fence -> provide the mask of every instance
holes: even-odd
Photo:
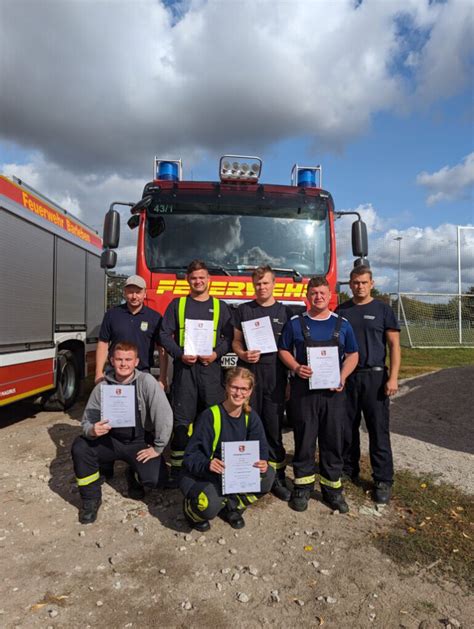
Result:
[[[401,327],[401,341],[402,345],[414,348],[445,348],[474,347],[474,294],[420,293],[410,293],[390,294],[391,305],[398,317]]]
[[[112,274],[112,273],[107,276],[107,308],[109,308],[123,303],[123,290],[127,275]]]

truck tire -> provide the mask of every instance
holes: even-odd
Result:
[[[42,403],[44,409],[50,411],[61,411],[66,410],[72,406],[75,402],[79,392],[80,380],[79,367],[73,352],[64,348],[58,352],[56,363],[56,388],[52,393],[48,394],[43,398]]]

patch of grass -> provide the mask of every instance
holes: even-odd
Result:
[[[423,612],[430,613],[428,614],[433,614],[437,612],[437,609],[435,605],[430,601],[425,600],[427,601],[419,601],[419,602],[415,604],[415,608],[420,611]]]
[[[411,565],[416,563],[429,570],[449,574],[450,578],[471,588],[474,587],[474,499],[449,485],[435,484],[430,476],[419,476],[407,470],[403,470],[395,474],[394,494],[392,509],[398,517],[392,528],[374,538],[375,545],[396,562],[403,565]]]
[[[405,378],[412,377],[441,369],[452,367],[466,366],[474,364],[474,348],[440,349],[415,349],[402,347],[402,358],[400,374],[400,378]]]

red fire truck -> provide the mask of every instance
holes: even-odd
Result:
[[[114,268],[117,261],[116,249],[119,243],[120,217],[115,205],[131,205],[131,215],[127,225],[132,229],[138,228],[136,270],[147,282],[147,304],[163,313],[171,299],[188,293],[185,271],[189,262],[196,258],[205,260],[211,273],[210,294],[232,304],[255,297],[250,273],[256,266],[269,264],[276,272],[275,298],[295,306],[305,306],[306,283],[312,275],[326,275],[333,292],[333,308],[337,299],[335,292],[337,277],[336,242],[334,221],[337,215],[358,213],[335,212],[331,194],[322,188],[321,166],[293,166],[290,186],[260,183],[262,164],[261,158],[226,155],[219,160],[219,181],[200,182],[182,180],[182,161],[155,158],[153,180],[145,185],[141,201],[135,204],[114,202],[107,213],[104,225],[104,251],[102,255],[102,267],[109,269]],[[356,263],[367,263],[367,233],[365,225],[358,216],[352,227],[352,254],[359,257]],[[224,356],[228,364],[233,358]]]
[[[60,410],[70,407],[76,399],[81,378],[95,371],[95,349],[100,325],[105,308],[105,275],[100,266],[102,242],[98,234],[67,212],[17,178],[8,179],[2,176],[0,180],[0,270],[2,291],[0,302],[0,406],[28,397],[38,397],[48,410]]]

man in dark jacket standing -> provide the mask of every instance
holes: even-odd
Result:
[[[274,299],[275,274],[269,266],[257,267],[251,276],[255,291],[255,300],[240,304],[234,316],[234,338],[232,346],[239,359],[238,365],[245,367],[254,374],[256,383],[250,404],[262,420],[269,447],[270,458],[269,463],[275,470],[276,474],[272,493],[283,501],[290,501],[291,493],[285,483],[286,454],[282,439],[282,428],[287,380],[287,370],[278,357],[277,344],[283,328],[288,318],[286,306]],[[253,348],[248,349],[242,323],[264,321],[269,319],[275,339],[275,351],[263,353]]]
[[[393,481],[393,461],[389,428],[389,397],[398,392],[398,376],[401,359],[399,334],[400,328],[392,309],[387,304],[373,298],[371,294],[374,284],[370,267],[360,266],[353,269],[350,275],[350,287],[354,297],[340,305],[336,311],[350,322],[355,332],[359,347],[359,359],[357,368],[346,381],[347,397],[347,415],[344,433],[343,455],[344,461],[344,475],[356,481],[359,475],[360,441],[359,429],[363,412],[369,436],[369,451],[374,483],[374,499],[377,504],[386,504],[390,500]],[[387,344],[389,349],[389,368],[386,367],[386,348]]]

